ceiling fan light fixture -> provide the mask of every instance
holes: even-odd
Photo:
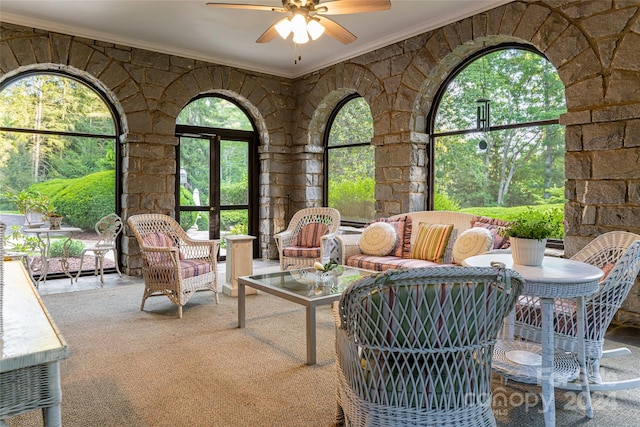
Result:
[[[306,21],[305,17],[301,14],[299,13],[295,13],[297,14],[294,14],[290,21],[291,25],[291,30],[293,31],[294,35],[299,33],[306,32]]]
[[[295,31],[293,34],[293,42],[297,44],[304,44],[308,42],[309,42],[309,36],[305,28],[305,31],[297,33]]]
[[[325,29],[323,25],[321,23],[314,19],[310,19],[307,25],[307,31],[309,34],[312,40],[316,40],[324,33]]]
[[[277,23],[275,24],[275,28],[278,33],[283,39],[287,39],[292,30],[291,27],[291,23],[288,18],[284,18]]]

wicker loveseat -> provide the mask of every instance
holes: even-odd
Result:
[[[473,226],[479,226],[478,221],[483,222],[483,227],[491,229],[494,235],[498,224],[494,224],[495,220],[464,213],[445,211],[420,211],[396,215],[380,221],[393,223],[397,230],[398,240],[396,247],[389,255],[381,256],[369,255],[362,253],[360,245],[361,234],[345,234],[337,236],[341,251],[341,264],[378,271],[384,271],[388,269],[430,267],[454,263],[453,254],[453,246],[458,236]],[[444,257],[441,263],[420,259],[411,258],[411,251],[416,241],[420,223],[437,224],[453,224],[453,228],[444,253]],[[499,246],[494,245],[491,249],[504,248],[508,243],[495,241]]]

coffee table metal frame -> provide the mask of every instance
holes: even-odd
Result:
[[[341,284],[336,288],[329,288],[324,292],[318,295],[309,295],[315,285],[313,268],[300,269],[283,271],[261,275],[245,276],[238,278],[238,328],[244,328],[246,324],[246,303],[245,286],[250,287],[306,307],[306,365],[316,365],[316,307],[324,305],[329,305],[339,300],[345,285]],[[300,280],[301,285],[307,284],[309,288],[303,292],[297,292],[280,287],[265,283],[264,278],[274,279],[281,278],[280,283],[287,283],[287,281],[296,280],[292,274],[298,274],[305,273],[309,280]],[[348,267],[344,267],[343,279],[357,273],[364,277],[378,272]]]

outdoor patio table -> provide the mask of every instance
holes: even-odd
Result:
[[[527,266],[514,264],[511,254],[485,254],[468,258],[463,261],[464,266],[487,267],[493,262],[499,262],[521,274],[526,280],[522,294],[540,298],[542,317],[542,334],[541,357],[534,351],[541,348],[535,344],[513,340],[512,328],[506,338],[498,341],[494,350],[493,370],[506,377],[519,381],[535,383],[540,379],[542,387],[542,398],[545,426],[555,426],[555,406],[554,381],[566,381],[571,379],[571,368],[561,373],[555,371],[555,367],[566,367],[574,359],[561,353],[555,354],[553,316],[554,298],[576,298],[577,336],[584,337],[584,298],[597,290],[599,280],[603,275],[603,271],[592,265],[568,259],[545,256],[541,266]],[[578,361],[586,414],[589,418],[593,417],[584,351],[584,340],[579,340]],[[561,363],[555,363],[554,357],[565,357]],[[562,380],[562,374],[567,375]]]
[[[66,236],[66,238],[63,244],[63,255],[61,259],[61,265],[65,274],[69,277],[73,284],[73,276],[70,274],[67,260],[69,247],[71,243],[74,233],[80,232],[81,228],[69,227],[62,227],[58,229],[42,228],[24,228],[22,232],[30,234],[35,234],[38,240],[41,253],[42,267],[39,278],[35,283],[37,288],[39,282],[47,283],[46,282],[49,266],[51,238],[50,237],[55,235]]]

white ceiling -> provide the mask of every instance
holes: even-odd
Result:
[[[193,1],[189,0],[157,1],[147,0],[0,0],[0,21],[12,23],[99,40],[287,77],[297,77],[370,51],[507,3],[512,0],[392,0],[392,8],[387,11],[329,16],[359,38],[347,46],[325,35],[298,48],[296,53],[292,39],[283,40],[279,36],[269,43],[259,45],[254,41],[272,24],[286,15],[269,11],[211,8],[204,5],[208,0]],[[223,0],[228,3],[244,3],[282,7],[281,0]],[[294,60],[299,53],[301,60],[294,64]]]

